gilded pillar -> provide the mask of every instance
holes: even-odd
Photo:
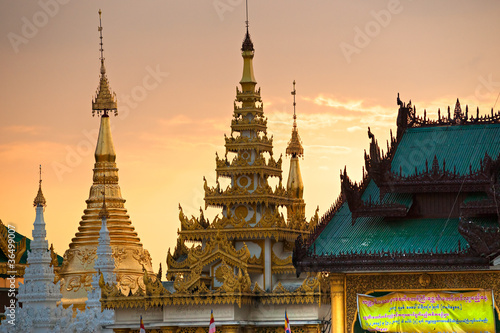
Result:
[[[332,323],[332,333],[345,333],[345,295],[344,290],[345,280],[345,276],[342,274],[331,274],[330,277],[331,299],[332,303],[331,317]]]

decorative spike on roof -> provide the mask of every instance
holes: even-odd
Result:
[[[293,157],[297,157],[295,156],[302,157],[303,155],[303,149],[297,127],[296,120],[296,103],[295,99],[296,93],[295,84],[296,84],[294,79],[293,84],[293,90],[291,93],[293,96],[293,105],[294,109],[293,122],[292,136],[290,140],[286,149],[286,153],[287,155],[291,155]]]
[[[41,164],[39,167],[39,175],[40,173],[39,182],[39,187],[38,192],[34,200],[34,204],[33,202],[34,207],[45,207],[46,205],[46,201],[42,192],[41,185],[42,181],[41,174]]]
[[[457,99],[454,111],[454,118],[456,119],[460,119],[462,116],[462,111],[458,97]]]
[[[102,34],[101,14],[101,10],[99,10],[99,25],[98,30],[100,34],[100,56],[101,66],[100,73],[101,73],[99,86],[96,92],[96,95],[92,102],[92,111],[93,117],[96,112],[99,116],[102,113],[103,116],[108,116],[108,111],[114,111],[115,117],[117,114],[117,107],[116,94],[112,92],[109,86],[109,82],[106,75],[106,70],[104,64]]]

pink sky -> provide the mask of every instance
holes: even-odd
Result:
[[[203,204],[203,175],[214,186],[216,152],[224,156],[224,134],[229,135],[235,89],[241,77],[242,61],[239,49],[244,36],[244,0],[175,1],[82,1],[60,0],[22,1],[7,0],[0,3],[0,109],[0,220],[16,226],[19,232],[30,236],[35,213],[32,207],[38,184],[38,164],[43,166],[43,189],[48,205],[45,212],[49,240],[62,256],[77,229],[92,180],[93,157],[99,120],[91,117],[91,101],[98,84],[99,71],[98,32],[98,9],[102,8],[105,57],[110,86],[117,93],[120,116],[111,118],[122,192],[132,221],[144,245],[152,254],[155,269],[164,262],[168,247],[175,247],[179,202],[187,215],[198,214],[198,207]],[[428,116],[434,117],[439,106],[443,111],[457,99],[486,114],[494,105],[500,90],[500,45],[498,41],[500,2],[496,1],[362,1],[298,1],[292,0],[250,1],[250,30],[256,51],[254,61],[255,75],[262,92],[269,133],[274,135],[274,153],[276,157],[283,153],[290,137],[292,116],[291,81],[297,80],[297,107],[299,132],[305,148],[305,158],[301,161],[308,217],[319,204],[321,214],[327,210],[339,193],[339,170],[346,165],[353,178],[360,179],[364,148],[368,148],[367,125],[382,143],[395,128],[397,91],[405,102],[411,99],[419,111],[427,110]],[[205,215],[212,217],[220,210],[209,209]],[[284,176],[286,180],[289,164],[284,162]]]

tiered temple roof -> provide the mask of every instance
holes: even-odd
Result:
[[[417,116],[415,107],[410,102],[406,104],[400,101],[398,97],[397,137],[391,137],[386,154],[381,150],[375,137],[369,129],[368,134],[371,139],[369,153],[365,153],[365,173],[360,184],[351,181],[345,169],[341,174],[341,195],[322,219],[308,240],[298,238],[293,260],[298,273],[304,271],[324,271],[337,272],[385,270],[427,270],[432,269],[447,270],[488,269],[500,253],[499,220],[500,185],[498,179],[500,168],[500,112],[480,116],[478,111],[475,117],[470,117],[466,106],[464,113],[457,99],[453,114],[448,107],[448,116],[444,118],[438,110],[438,120],[427,119],[425,110],[423,117]]]
[[[225,138],[226,153],[224,158],[216,157],[216,185],[212,188],[204,178],[205,200],[206,206],[222,208],[222,214],[216,216],[213,221],[208,220],[200,207],[200,216],[188,218],[180,207],[179,219],[181,223],[177,245],[173,253],[169,250],[167,257],[167,281],[162,284],[156,278],[145,274],[146,294],[126,297],[113,286],[107,286],[102,293],[105,306],[114,308],[230,304],[241,306],[245,304],[306,304],[321,303],[321,298],[327,295],[326,281],[319,275],[305,275],[299,278],[294,277],[295,270],[292,264],[292,253],[293,243],[298,235],[306,235],[317,223],[317,214],[308,223],[303,213],[285,218],[278,208],[287,208],[294,203],[304,205],[302,196],[282,186],[282,158],[273,158],[272,137],[267,137],[267,120],[264,116],[263,105],[253,70],[254,47],[247,29],[241,50],[244,63],[240,89],[236,88],[236,96],[231,124],[231,136]],[[229,179],[230,183],[225,189],[220,188],[219,177]],[[278,178],[280,184],[273,188],[269,185],[268,178]],[[248,320],[254,310],[250,308],[243,317]],[[170,325],[176,325],[181,319],[172,317]],[[301,178],[297,160],[295,171],[299,172],[294,181]],[[302,179],[299,183],[303,191]],[[297,135],[296,124],[293,130]],[[293,158],[299,158],[295,152]],[[193,247],[187,247],[188,241]]]

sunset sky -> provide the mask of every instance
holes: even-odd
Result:
[[[0,2],[0,219],[30,237],[35,214],[32,204],[38,185],[38,164],[43,167],[43,190],[47,203],[45,214],[49,241],[62,256],[77,230],[91,185],[99,119],[91,116],[91,101],[99,81],[98,8],[102,9],[105,63],[110,84],[118,99],[119,116],[111,119],[122,193],[131,219],[145,247],[151,253],[155,270],[165,261],[167,250],[174,247],[178,227],[178,203],[182,205],[186,215],[198,215],[203,202],[203,175],[211,185],[215,185],[215,151],[224,156],[224,134],[229,135],[236,87],[242,74],[241,44],[244,36],[245,2],[240,0],[156,1],[87,1],[53,0],[28,1],[6,0]],[[500,92],[500,2],[496,0],[476,1],[442,0],[365,1],[287,0],[259,1],[249,0],[250,33],[255,47],[254,69],[268,119],[268,133],[274,135],[274,157],[283,153],[292,131],[292,81],[296,79],[298,128],[306,153],[301,163],[307,216],[311,216],[318,204],[323,215],[340,193],[339,170],[347,164],[348,174],[359,181],[363,164],[363,152],[369,145],[367,130],[368,125],[383,147],[391,129],[395,132],[397,111],[396,98],[398,91],[403,101],[411,99],[419,111],[433,118],[459,98],[463,106],[489,113]],[[205,214],[211,218],[221,211],[210,207]],[[284,159],[284,179],[288,176],[289,159]]]

